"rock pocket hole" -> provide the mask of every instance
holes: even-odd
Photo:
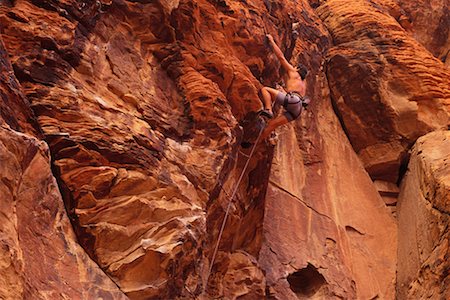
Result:
[[[298,299],[309,299],[314,296],[318,296],[325,295],[326,285],[325,287],[326,282],[325,278],[321,275],[313,265],[309,264],[307,267],[300,270],[289,275],[287,279],[289,283],[291,288],[297,296]]]

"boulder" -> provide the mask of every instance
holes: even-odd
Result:
[[[335,46],[329,52],[327,58],[327,73],[334,105],[350,141],[373,179],[380,179],[394,183],[398,180],[400,166],[407,160],[407,151],[417,138],[433,130],[446,128],[450,123],[450,70],[421,45],[384,9],[375,2],[362,0],[354,1],[333,0],[325,2],[316,10],[332,35]]]
[[[436,131],[419,138],[413,148],[407,172],[401,184],[398,206],[398,228],[399,232],[397,286],[397,299],[446,299],[450,297],[450,278],[448,272],[450,266],[449,253],[450,195],[450,131]]]

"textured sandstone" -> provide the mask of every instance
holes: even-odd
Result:
[[[372,178],[397,182],[399,167],[406,157],[407,150],[418,137],[434,129],[445,128],[449,125],[450,105],[450,71],[403,29],[395,19],[373,2],[362,0],[355,1],[334,0],[326,2],[317,9],[318,13],[330,32],[336,46],[329,51],[327,59],[327,73],[334,102],[350,140]]]
[[[0,106],[0,122],[8,124],[12,129],[28,133],[32,135],[39,136],[40,131],[32,111],[29,106],[29,104],[20,88],[20,86],[14,74],[14,72],[8,57],[3,41],[0,35],[0,93],[1,97]]]
[[[91,299],[95,298],[114,299],[128,299],[107,276],[103,273],[78,244],[65,210],[55,179],[51,173],[49,151],[47,144],[36,139],[33,135],[40,136],[40,131],[27,102],[14,75],[6,53],[0,40],[0,113],[0,250],[0,299]]]
[[[316,114],[305,115],[301,123],[303,130],[289,126],[281,131],[275,152],[266,201],[266,208],[264,220],[264,241],[260,256],[260,262],[266,272],[266,279],[272,295],[278,299],[387,299],[394,299],[396,262],[396,225],[340,127],[339,122],[333,113],[331,105],[325,98],[319,101]],[[327,123],[320,123],[320,119],[327,119]],[[297,143],[298,138],[304,143]],[[291,290],[287,289],[290,283]]]
[[[404,12],[404,15],[411,24],[408,30],[413,36],[418,41],[422,44],[436,57],[443,61],[450,68],[450,4],[449,0],[420,0],[416,1],[398,0],[398,4]]]
[[[0,187],[0,233],[0,299],[128,299],[87,255],[77,242],[65,210],[55,179],[50,171],[49,151],[45,143],[11,129],[4,124],[0,128],[0,172],[1,176]]]
[[[405,31],[415,24],[407,22],[394,1],[312,1],[328,30],[306,1],[233,1],[181,0],[137,1],[17,0],[0,7],[0,26],[12,66],[23,90],[13,85],[0,88],[11,103],[1,102],[2,115],[11,127],[39,136],[40,127],[50,148],[54,169],[80,245],[130,299],[309,299],[394,299],[396,262],[396,223],[362,165],[375,177],[395,182],[409,146],[422,134],[448,124],[449,87],[448,70]],[[271,33],[292,62],[304,62],[310,69],[308,94],[314,101],[301,120],[279,129],[276,143],[261,143],[243,173],[249,151],[238,148],[243,134],[255,139],[260,125],[251,112],[261,108],[257,93],[261,85],[280,83],[279,64],[271,51],[264,46],[264,33]],[[76,299],[123,297],[95,266],[83,277],[71,271],[71,262],[66,269],[48,267],[56,284],[35,286]],[[48,192],[41,197],[58,198],[43,144],[34,139],[17,134],[30,144],[42,166],[29,169],[48,179]],[[21,259],[2,262],[6,281],[19,283],[5,292],[19,297],[28,291],[20,279],[26,273]],[[55,232],[73,248],[66,251],[78,258],[82,271],[91,264],[80,248],[74,245],[67,221],[60,221],[64,230]],[[211,261],[229,200],[243,171],[242,181],[236,192],[213,265]],[[56,280],[66,280],[62,270],[73,276],[72,289],[62,290]],[[26,257],[12,228],[8,227],[18,254]],[[56,215],[65,220],[60,202],[54,201]],[[7,152],[24,162],[28,162],[18,149]],[[44,273],[36,272],[36,280],[46,278]],[[52,255],[44,260],[49,264],[55,261]],[[7,120],[10,111],[19,117]],[[331,99],[343,125],[335,115]],[[38,241],[42,253],[47,249]],[[46,223],[56,221],[45,216]],[[33,113],[39,122],[33,124]],[[439,257],[440,251],[428,259]],[[330,50],[333,40],[337,46]]]
[[[50,145],[69,211],[74,220],[79,240],[84,248],[131,298],[169,298],[192,291],[198,293],[202,287],[201,277],[205,256],[201,253],[206,237],[206,210],[208,200],[214,196],[231,160],[230,154],[239,134],[236,118],[242,118],[244,113],[261,107],[257,94],[259,83],[251,72],[262,74],[264,62],[255,53],[265,53],[261,16],[252,14],[238,2],[234,9],[244,15],[232,16],[227,7],[215,6],[207,1],[159,2],[145,4],[119,1],[99,7],[98,2],[67,1],[58,3],[17,1],[11,8],[3,7],[2,26],[13,66]],[[247,18],[249,24],[243,26],[238,18]],[[250,31],[257,34],[255,39],[249,39]],[[55,133],[68,134],[59,138]]]
[[[419,42],[430,52],[448,66],[450,62],[448,54],[450,50],[450,2],[447,0],[420,0],[416,1],[398,0],[372,0],[371,3],[376,4],[375,8],[386,11],[390,15],[414,38]]]
[[[399,235],[398,270],[398,279],[397,294],[398,299],[448,299],[450,295],[450,278],[448,272],[450,265],[450,249],[449,245],[450,235],[449,227],[450,221],[450,131],[436,131],[418,139],[413,149],[407,172],[401,186],[398,207]]]
[[[309,36],[298,39],[293,56],[293,61],[304,61],[313,68],[308,81],[311,87],[308,92],[315,100],[310,112],[303,116],[302,121],[281,129],[274,155],[267,193],[264,199],[253,196],[255,202],[247,204],[249,196],[239,192],[240,205],[248,206],[248,212],[242,215],[239,207],[234,208],[223,238],[232,250],[242,246],[248,253],[258,257],[258,264],[265,274],[267,287],[265,296],[274,299],[304,299],[313,297],[320,299],[340,298],[349,299],[393,298],[395,289],[396,243],[396,227],[395,223],[347,140],[331,107],[323,73],[319,71],[323,51],[328,46],[329,39],[319,25],[316,29],[309,28]],[[250,168],[254,166],[243,186],[251,190],[264,175],[260,168],[251,163]],[[224,261],[215,270],[211,285],[226,288],[226,283],[220,281]],[[304,16],[312,22],[317,22],[312,12],[305,7]],[[248,228],[249,221],[253,225],[262,222],[262,228]],[[224,241],[220,254],[225,255],[227,247]],[[259,282],[257,276],[253,275],[253,282]],[[305,32],[306,28],[300,27],[299,32]],[[231,190],[232,186],[225,186],[225,190]],[[214,227],[218,230],[220,221]],[[328,120],[324,124],[318,120]],[[309,22],[302,20],[301,24]],[[229,177],[236,178],[236,174]]]

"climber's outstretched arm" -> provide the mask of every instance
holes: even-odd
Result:
[[[283,53],[276,43],[275,42],[272,36],[273,35],[267,34],[266,36],[269,41],[270,45],[273,47],[274,51],[274,52],[284,69],[289,72],[295,72],[297,71],[295,67],[294,67],[288,62]]]

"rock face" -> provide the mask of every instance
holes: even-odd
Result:
[[[407,27],[407,31],[411,33],[413,37],[423,45],[436,57],[445,63],[449,68],[450,64],[450,58],[449,54],[450,48],[450,4],[448,0],[425,0],[413,1],[399,0],[398,4],[403,11],[403,18],[410,22],[410,26]]]
[[[0,126],[0,276],[0,299],[128,299],[107,276],[103,273],[78,244],[65,210],[64,205],[55,180],[51,171],[49,150],[46,143],[38,140],[34,135],[39,136],[39,130],[9,63],[7,55],[0,39],[0,93],[3,100],[0,104],[1,111]]]
[[[77,242],[64,208],[62,199],[57,187],[56,181],[50,170],[49,151],[45,143],[11,129],[3,124],[0,128],[0,172],[1,176],[0,191],[1,196],[0,239],[0,295],[2,299],[128,299],[87,255]]]
[[[318,8],[318,13],[331,33],[335,46],[329,52],[327,58],[327,73],[333,98],[336,108],[351,142],[372,178],[396,182],[398,178],[398,171],[412,143],[420,136],[435,129],[446,128],[450,122],[450,71],[404,30],[396,20],[388,14],[388,10],[372,2],[364,0],[352,1],[335,0],[327,2]]]
[[[1,205],[9,238],[2,249],[0,272],[7,288],[0,291],[12,298],[45,298],[41,291],[52,298],[90,299],[94,298],[167,299],[394,299],[397,258],[397,225],[370,178],[396,182],[410,146],[423,133],[449,125],[449,71],[408,34],[407,26],[391,14],[402,7],[392,1],[302,1],[239,1],[177,0],[142,1],[20,0],[4,2],[0,9],[0,23],[4,46],[1,50],[2,129],[0,137],[6,162],[0,187],[8,193]],[[244,136],[256,140],[263,125],[254,112],[262,106],[257,91],[264,85],[282,84],[279,61],[265,44],[264,34],[271,33],[291,63],[301,62],[309,67],[307,94],[314,100],[301,118],[277,130],[277,137],[246,150],[239,146]],[[38,270],[27,242],[40,251],[45,265]],[[49,166],[49,157],[68,214],[67,218]],[[25,190],[17,197],[10,191],[23,186]],[[70,218],[79,246],[67,222]],[[29,207],[40,207],[35,216]],[[20,238],[26,227],[27,240]]]
[[[302,119],[303,130],[288,127],[280,133],[278,144],[275,152],[266,201],[264,224],[264,241],[260,256],[260,262],[266,272],[266,277],[271,294],[277,299],[394,299],[394,282],[396,267],[396,225],[369,177],[347,140],[332,109],[330,101],[321,101],[317,108],[317,115]],[[297,138],[307,142],[305,146],[297,142]],[[326,125],[318,121],[322,119],[328,119]]]
[[[398,276],[397,295],[398,299],[448,299],[450,295],[450,278],[448,272],[450,265],[450,252],[449,247],[450,233],[449,229],[450,219],[450,131],[437,131],[420,138],[413,149],[405,178],[402,184],[399,198],[398,211],[399,231]]]
[[[83,247],[131,298],[171,298],[189,291],[197,293],[202,287],[200,277],[203,272],[204,258],[202,245],[206,242],[206,213],[208,202],[222,185],[221,181],[230,169],[231,155],[240,133],[236,119],[261,106],[256,93],[260,84],[250,71],[262,74],[264,63],[257,53],[265,53],[262,28],[256,29],[261,17],[251,15],[248,7],[241,16],[256,21],[253,25],[243,26],[227,15],[229,9],[217,7],[207,2],[158,2],[146,4],[116,1],[109,6],[93,2],[72,1],[56,3],[19,1],[7,9],[3,8],[2,26],[13,66],[50,145],[55,165],[69,212],[74,219],[75,230]],[[249,30],[259,33],[258,39],[249,39]],[[54,137],[56,132],[67,135]],[[236,11],[242,4],[236,3]],[[231,31],[222,31],[225,26]]]
[[[450,62],[448,54],[450,49],[450,29],[450,13],[448,0],[419,0],[414,2],[402,0],[372,0],[371,3],[376,3],[376,5],[383,8],[387,12],[416,40],[420,43],[434,56],[443,62],[448,66]]]
[[[332,108],[326,75],[317,67],[312,69],[308,79],[308,94],[312,96],[313,103],[300,120],[280,129],[275,149],[266,197],[263,225],[262,244],[259,256],[259,262],[266,275],[269,297],[276,299],[387,299],[393,299],[395,291],[394,282],[396,267],[396,224],[346,137]],[[320,66],[323,51],[330,45],[324,29],[318,26],[310,35],[319,38],[300,37],[294,47],[293,54],[299,61],[306,60],[312,66]],[[305,8],[313,22],[319,22],[312,10]],[[310,49],[306,58],[303,49]]]
[[[40,129],[36,121],[33,113],[26,98],[21,90],[20,85],[15,76],[2,39],[0,37],[0,95],[2,96],[0,104],[0,122],[8,124],[14,130],[28,133],[35,136],[40,136]]]

